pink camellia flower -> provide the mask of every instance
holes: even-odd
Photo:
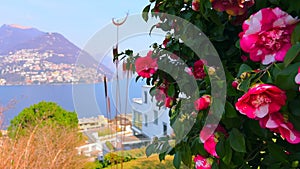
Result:
[[[198,11],[200,7],[200,0],[193,0],[192,3],[192,8],[194,11]]]
[[[147,56],[136,59],[135,64],[136,70],[139,76],[146,78],[149,78],[157,71],[158,67],[157,63],[157,59],[154,59],[150,56],[152,55],[152,51],[149,51],[147,55]]]
[[[241,15],[242,15],[247,12],[248,8],[249,8],[255,4],[254,0],[210,0],[211,4],[212,2],[212,7],[216,10],[220,12],[225,11],[230,15],[234,16]]]
[[[200,133],[200,139],[204,144],[204,149],[210,154],[215,157],[219,158],[219,157],[216,152],[216,146],[219,140],[218,139],[218,134],[216,133],[222,133],[226,136],[228,136],[227,132],[226,131],[222,126],[214,124],[210,124],[203,127]],[[215,131],[214,132],[214,133],[211,132]]]
[[[250,54],[250,59],[255,62],[260,62],[265,65],[269,64],[276,61],[283,61],[285,56],[287,52],[291,46],[291,34],[298,20],[294,18],[287,13],[283,11],[278,7],[273,9],[271,8],[265,8],[252,15],[249,19],[244,22],[242,27],[244,31],[239,34],[240,38],[240,46],[242,50]]]
[[[292,123],[285,120],[283,116],[280,112],[276,112],[271,114],[270,114],[261,119],[259,119],[259,123],[262,128],[267,128],[274,132],[279,133],[280,133],[282,137],[286,139],[289,143],[293,144],[297,144],[300,143],[300,132],[294,129],[294,127]]]
[[[271,113],[278,112],[281,108],[286,102],[287,97],[284,91],[275,86],[268,84],[258,84],[248,90],[248,92],[238,99],[238,101],[235,105],[236,109],[242,114],[246,115],[250,118],[262,118]]]
[[[200,110],[204,110],[208,108],[210,106],[211,102],[211,96],[209,95],[204,95],[198,99],[194,102],[194,105],[195,109],[199,111]]]
[[[194,157],[195,167],[197,169],[211,169],[212,161],[211,159],[203,157],[204,156],[198,155]]]
[[[195,62],[194,65],[194,66],[192,70],[194,71],[192,71],[195,78],[197,79],[201,79],[205,78],[206,75],[204,69],[204,62],[203,60],[199,60]]]
[[[288,142],[292,144],[296,144],[300,143],[300,132],[294,129],[294,127],[292,123],[290,122],[286,122],[288,123],[284,123],[280,124],[279,131],[279,132],[283,138],[285,138]]]
[[[173,104],[174,100],[174,98],[170,97],[166,97],[165,102],[165,107],[171,108]]]
[[[210,154],[215,157],[219,158],[219,157],[216,152],[216,146],[218,142],[218,140],[215,136],[214,134],[210,136],[204,143],[204,149]]]

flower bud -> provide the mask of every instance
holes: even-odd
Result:
[[[241,79],[245,79],[249,77],[251,75],[247,72],[243,72],[240,76]]]
[[[209,67],[208,70],[208,74],[210,75],[214,75],[216,71],[217,70],[213,67]]]
[[[172,36],[173,35],[169,32],[167,32],[167,34],[165,36],[166,39],[170,39]]]
[[[232,87],[236,89],[237,89],[237,88],[239,84],[240,83],[236,80],[232,82]]]

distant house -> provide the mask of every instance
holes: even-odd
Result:
[[[114,124],[112,125],[117,125],[117,128],[121,131],[131,131],[132,123],[132,114],[118,114],[114,119],[110,120],[109,119],[109,123]]]
[[[156,105],[156,101],[154,97],[152,99],[152,97],[149,93],[151,86],[146,85],[142,87],[142,98],[135,98],[131,101],[133,101],[132,107],[133,111],[132,124],[133,135],[143,135],[147,137],[152,138],[156,136],[159,137],[172,134],[173,131],[170,125],[168,113],[169,109],[165,107],[160,108]]]
[[[98,128],[107,126],[108,122],[107,118],[106,118],[102,115],[97,116],[99,117],[83,118],[78,119],[78,122],[79,128],[81,131],[85,131],[91,129],[96,129]]]

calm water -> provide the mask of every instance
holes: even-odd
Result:
[[[8,110],[4,113],[5,119],[5,125],[9,124],[9,121],[25,108],[37,103],[41,101],[50,101],[55,102],[61,106],[65,109],[69,111],[75,111],[78,115],[79,118],[85,117],[89,117],[93,116],[102,115],[106,116],[106,108],[105,101],[104,86],[102,82],[97,84],[80,84],[74,85],[70,84],[64,85],[43,85],[21,86],[0,86],[0,102],[3,106],[8,102],[13,99],[17,102],[13,109]],[[140,81],[136,84],[133,79],[129,83],[128,97],[126,97],[126,81],[122,80],[119,85],[120,87],[120,92],[119,99],[116,99],[116,82],[108,82],[108,94],[110,98],[111,106],[112,117],[114,116],[116,111],[115,106],[116,102],[120,103],[118,107],[119,111],[123,113],[125,112],[125,103],[128,99],[127,111],[126,113],[129,113],[131,109],[131,98],[141,97],[141,87],[144,83]]]

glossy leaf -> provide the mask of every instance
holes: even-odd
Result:
[[[288,51],[284,59],[284,66],[286,67],[291,64],[296,57],[300,57],[300,43],[293,45]]]
[[[293,44],[297,44],[297,42],[300,42],[300,23],[298,23],[294,29],[292,34],[291,37],[291,43]]]
[[[150,6],[152,5],[147,5],[143,10],[142,16],[145,21],[147,22],[149,17],[148,14],[150,10]]]
[[[229,133],[229,137],[230,145],[232,148],[234,150],[238,152],[246,152],[245,140],[244,135],[237,130],[238,129],[233,128],[231,132]]]

